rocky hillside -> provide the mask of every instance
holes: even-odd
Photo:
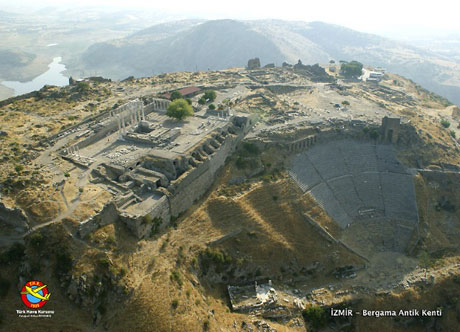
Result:
[[[143,32],[139,32],[125,39],[92,45],[82,56],[81,63],[86,69],[101,71],[108,75],[123,78],[129,75],[144,76],[160,72],[205,70],[209,69],[213,70],[244,65],[249,58],[257,56],[281,63],[285,58],[277,46],[268,38],[255,31],[245,23],[229,20],[211,21],[196,25],[190,24],[190,29],[184,29],[185,24],[181,22],[175,25],[168,24],[155,27]],[[172,31],[178,32],[170,37]],[[169,32],[165,33],[165,27]]]
[[[337,60],[357,60],[375,66],[381,66],[412,79],[426,88],[439,94],[460,105],[459,93],[460,89],[459,63],[450,57],[370,34],[360,32],[339,26],[320,22],[290,22],[278,20],[248,21],[217,20],[204,22],[196,21],[182,21],[158,25],[145,29],[125,38],[92,45],[78,58],[70,64],[71,71],[75,73],[79,70],[91,70],[115,78],[124,78],[131,75],[138,76],[147,76],[153,73],[183,70],[213,70],[231,67],[241,67],[247,63],[247,59],[257,56],[262,60],[262,64],[273,63],[280,65],[284,61],[295,63],[299,58],[305,63],[325,63],[332,59]]]

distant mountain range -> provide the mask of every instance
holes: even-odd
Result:
[[[280,66],[282,62],[295,63],[300,58],[304,64],[326,63],[330,60],[357,60],[365,64],[384,67],[388,70],[410,78],[424,87],[437,93],[460,105],[460,63],[459,59],[374,35],[360,32],[340,26],[319,22],[293,22],[277,20],[244,21],[228,20],[215,20],[211,21],[193,20],[184,20],[156,25],[132,34],[125,38],[93,44],[82,54],[76,57],[67,65],[71,73],[81,73],[82,70],[113,78],[124,78],[132,75],[137,77],[173,71],[215,70],[231,67],[244,67],[250,58],[260,57],[262,64],[273,63]]]

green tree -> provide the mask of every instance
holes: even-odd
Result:
[[[451,124],[450,123],[448,120],[442,119],[441,121],[441,125],[445,128],[449,128]]]
[[[181,98],[182,99],[177,99],[171,102],[167,109],[167,111],[166,115],[173,118],[180,120],[182,120],[185,118],[194,114],[192,106],[185,100]]]
[[[314,327],[312,328],[318,329],[326,326],[327,322],[327,317],[325,309],[321,307],[317,306],[311,306],[313,307],[306,308],[302,313],[302,315],[305,321],[309,323]]]
[[[202,105],[206,104],[206,100],[203,95],[198,101],[199,104]]]
[[[207,107],[211,110],[215,110],[216,108],[217,107],[213,104],[211,104]]]
[[[342,63],[341,66],[341,71],[343,76],[348,77],[357,77],[361,75],[363,66],[361,62],[356,61],[352,61],[348,63]]]
[[[378,138],[379,134],[377,130],[376,129],[372,129],[369,134],[371,136],[369,137],[375,140]]]
[[[88,82],[84,81],[79,81],[77,85],[77,89],[82,92],[86,92],[86,91],[90,90],[90,84]]]
[[[177,99],[179,99],[183,98],[182,94],[178,91],[173,91],[170,96],[170,100],[173,101]]]
[[[206,90],[204,94],[204,98],[209,101],[212,102],[216,99],[216,92],[213,90]]]

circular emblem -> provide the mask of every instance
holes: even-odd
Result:
[[[40,308],[46,304],[49,299],[51,294],[49,292],[46,285],[39,281],[33,280],[35,281],[30,281],[26,283],[23,287],[21,291],[21,298],[24,304],[28,307],[34,309]]]

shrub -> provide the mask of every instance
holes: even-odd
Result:
[[[24,166],[20,164],[19,164],[15,166],[15,170],[17,173],[21,173],[24,169]]]
[[[189,116],[193,116],[194,112],[192,107],[186,100],[182,99],[175,99],[177,100],[172,101],[169,106],[168,106],[166,115],[173,118],[180,120],[182,120],[185,118]]]
[[[173,91],[170,96],[170,100],[173,101],[177,99],[179,99],[183,98],[183,97],[181,93],[177,91]]]
[[[207,107],[211,110],[215,110],[216,108],[217,107],[213,104],[211,104]]]
[[[346,101],[342,101],[342,105],[350,105],[350,103],[349,102],[345,100]]]
[[[379,134],[377,130],[376,129],[372,129],[369,134],[371,136],[369,137],[375,140],[378,138]]]
[[[171,305],[173,309],[176,309],[177,308],[179,304],[179,300],[176,298],[172,300]]]
[[[306,308],[302,313],[302,315],[305,321],[309,323],[316,329],[318,329],[326,326],[327,322],[327,317],[325,309],[321,307],[315,306],[311,306],[313,307]]]
[[[37,231],[29,235],[28,239],[30,244],[36,249],[38,249],[42,246],[44,242],[44,238],[42,234],[42,233]]]
[[[206,104],[206,99],[203,97],[205,96],[201,97],[198,101],[199,104],[202,105]]]
[[[192,100],[189,98],[186,99],[186,100],[189,105],[192,105]]]
[[[115,235],[112,234],[108,236],[106,240],[106,243],[109,245],[115,245],[116,243],[116,239]]]
[[[109,268],[111,264],[109,259],[106,257],[102,257],[100,258],[99,258],[97,262],[98,266],[102,268],[103,269],[107,269]]]
[[[159,230],[161,225],[163,222],[162,218],[158,217],[157,217],[152,220],[152,227],[150,233],[151,238],[153,235],[157,234]]]
[[[70,177],[70,174],[67,172],[63,175],[68,178]]]
[[[201,267],[205,275],[211,265],[215,266],[215,271],[218,273],[222,272],[233,262],[233,258],[227,254],[223,251],[207,248],[206,250],[200,253],[201,263]]]
[[[183,283],[180,272],[176,270],[173,270],[171,273],[170,277],[171,281],[175,281],[180,287],[181,285],[182,287]]]
[[[419,256],[419,263],[422,268],[427,269],[433,266],[435,262],[433,258],[431,257],[427,251],[422,251]]]
[[[361,62],[356,61],[352,61],[348,63],[342,63],[341,66],[341,70],[342,74],[346,77],[356,77],[361,75],[363,66]]]
[[[206,99],[204,100],[207,100],[211,102],[213,102],[216,98],[216,92],[213,90],[207,90],[207,92],[206,90],[203,97]]]
[[[450,136],[454,138],[456,138],[456,134],[455,131],[451,130],[450,132]]]
[[[458,284],[460,284],[460,275],[454,275],[453,277],[453,281]]]
[[[77,89],[82,92],[85,92],[89,90],[90,89],[90,85],[89,83],[84,81],[79,81],[77,85]]]
[[[448,120],[443,119],[442,121],[441,119],[441,125],[445,128],[449,128],[451,124],[450,123]]]

